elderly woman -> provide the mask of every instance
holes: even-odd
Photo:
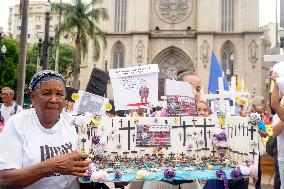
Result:
[[[62,112],[65,105],[65,98],[66,90],[65,81],[61,75],[53,71],[45,70],[35,75],[32,79],[29,85],[30,95],[32,102],[34,108],[20,112],[9,119],[0,138],[0,188],[7,188],[50,189],[54,188],[59,189],[76,189],[80,187],[76,177],[83,177],[89,168],[91,161],[87,159],[89,155],[76,152],[77,144],[77,135],[74,127],[71,126],[71,119],[66,113]]]

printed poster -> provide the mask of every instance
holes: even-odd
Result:
[[[169,146],[171,145],[170,140],[170,126],[166,125],[137,125],[136,146],[150,146],[148,147],[155,146]]]
[[[166,80],[166,84],[165,91],[167,106],[167,111],[170,116],[196,116],[197,114],[197,109],[195,99],[193,92],[193,87],[191,84],[184,82],[172,80]]]
[[[159,69],[157,64],[146,65],[126,68],[111,69],[109,72],[112,84],[114,100],[116,110],[124,110],[135,109],[141,106],[150,106],[158,103],[158,77]]]
[[[79,91],[78,93],[79,97],[75,102],[74,107],[74,111],[78,113],[79,114],[91,113],[96,115],[100,117],[105,114],[105,106],[108,102],[108,99],[91,93],[83,91]]]

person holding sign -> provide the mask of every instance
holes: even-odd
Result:
[[[66,87],[64,78],[59,74],[53,71],[45,70],[34,75],[29,85],[30,95],[32,102],[34,108],[20,112],[9,119],[0,138],[0,188],[50,189],[54,188],[59,189],[79,189],[79,185],[77,177],[84,177],[87,171],[90,167],[91,160],[87,159],[89,154],[76,153],[78,138],[75,128],[71,125],[71,118],[67,113],[62,111],[65,106]]]
[[[182,70],[178,72],[177,76],[177,80],[180,81],[186,82],[192,85],[193,87],[193,92],[195,96],[196,103],[198,103],[200,101],[201,97],[201,81],[199,77],[192,72],[188,70]]]

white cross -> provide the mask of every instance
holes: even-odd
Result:
[[[221,77],[218,78],[219,94],[211,94],[203,95],[203,99],[208,100],[217,99],[221,99],[219,100],[220,104],[220,110],[224,112],[226,112],[226,106],[225,99],[229,99],[233,100],[233,106],[231,106],[231,113],[235,114],[235,99],[239,97],[248,96],[251,94],[247,92],[237,92],[236,89],[236,78],[234,75],[231,79],[231,84],[230,91],[225,91],[224,88],[223,82],[223,78]]]

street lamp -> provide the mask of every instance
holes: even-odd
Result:
[[[37,72],[41,71],[41,60],[42,60],[41,56],[43,41],[42,42],[43,32],[38,32],[37,36],[38,35],[39,42],[38,40],[38,50],[37,65]]]
[[[46,19],[45,24],[45,34],[43,44],[43,65],[42,69],[45,70],[49,69],[48,68],[48,56],[49,40],[49,32],[50,16],[51,8],[50,1],[48,1],[45,6],[46,17],[44,18]]]

